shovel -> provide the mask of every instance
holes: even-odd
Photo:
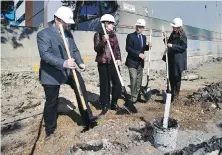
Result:
[[[163,99],[165,104],[165,108],[163,122],[163,128],[168,128],[168,124],[171,108],[171,94],[169,88],[169,75],[168,60],[168,54],[166,51],[166,64],[167,80],[167,87],[166,91],[163,91]],[[165,32],[165,48],[167,49],[166,30]]]
[[[80,96],[81,103],[84,111],[84,115],[83,113],[85,119],[88,120],[89,124],[90,122],[89,126],[92,122],[93,124],[98,118],[99,117],[95,116],[90,117],[87,111],[86,103],[85,102],[81,89],[77,76],[76,71],[74,70],[72,70],[74,80],[76,84],[79,96]],[[67,42],[64,35],[64,31],[62,25],[59,25],[60,30],[62,37],[65,47],[69,60],[71,57],[71,56],[68,46]]]
[[[149,101],[152,95],[151,87],[148,86],[149,82],[150,68],[150,57],[151,47],[148,53],[148,61],[147,76],[147,82],[145,86],[144,87],[142,86],[140,90],[141,93],[140,93],[144,98],[147,103],[148,99]],[[150,29],[150,40],[149,38],[150,42],[151,44],[152,33],[152,29]]]
[[[149,101],[152,95],[151,87],[149,87],[149,82],[150,78],[149,80],[150,70],[150,58],[151,46],[148,53],[148,58],[147,73],[147,82],[145,86],[141,86],[139,95],[139,99],[140,101],[145,103],[145,102]],[[152,40],[152,29],[150,29],[150,37],[149,39],[151,44]],[[142,99],[141,98],[142,95],[143,97],[145,100],[145,101]],[[152,26],[152,18],[151,19],[151,28]],[[153,17],[153,8],[152,10],[152,15]]]
[[[137,110],[133,104],[133,103],[129,97],[128,98],[128,94],[125,87],[122,77],[121,77],[119,69],[113,53],[113,51],[111,47],[111,45],[109,41],[110,40],[107,40],[108,46],[111,53],[112,58],[117,72],[122,88],[123,95],[125,98],[124,109],[129,113],[134,112],[132,113],[137,113]],[[102,23],[102,27],[105,35],[107,35],[107,34],[104,23]]]

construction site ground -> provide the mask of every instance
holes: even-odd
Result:
[[[138,110],[138,114],[124,115],[116,115],[115,111],[109,110],[107,114],[100,119],[97,126],[90,130],[82,133],[83,127],[81,124],[81,119],[77,108],[68,114],[60,114],[58,117],[58,125],[56,134],[49,139],[45,139],[45,132],[44,121],[42,121],[42,114],[45,101],[43,87],[39,84],[37,72],[8,72],[1,72],[2,91],[1,98],[1,109],[2,113],[1,120],[1,137],[2,141],[1,148],[1,153],[6,155],[13,154],[23,155],[28,154],[42,155],[81,154],[120,154],[137,154],[141,147],[145,150],[146,154],[151,154],[160,153],[153,147],[152,128],[150,123],[153,119],[163,117],[164,109],[164,105],[162,99],[161,92],[166,89],[165,71],[151,71],[151,80],[149,84],[156,93],[149,102],[134,104]],[[192,100],[189,96],[200,89],[212,83],[222,82],[222,61],[210,61],[195,68],[189,68],[185,74],[196,74],[200,78],[193,80],[183,80],[181,88],[180,99],[173,104],[171,117],[177,119],[180,125],[177,143],[177,150],[182,149],[190,144],[198,144],[215,136],[222,137],[222,110],[212,102],[201,102]],[[101,107],[98,102],[99,94],[99,90],[98,81],[99,81],[97,68],[89,68],[82,74],[85,81],[88,93],[89,102],[94,115],[101,113]],[[60,104],[76,104],[75,96],[73,91],[69,86],[65,85],[60,88]],[[121,72],[128,91],[129,93],[129,77],[127,68],[123,66]],[[117,102],[121,106],[125,102],[121,99]],[[96,147],[90,149],[89,144]],[[143,83],[144,85],[146,80],[144,77]]]

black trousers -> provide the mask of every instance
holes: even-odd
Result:
[[[44,118],[46,134],[53,132],[56,129],[57,125],[57,117],[58,101],[59,103],[58,99],[60,87],[59,85],[43,85],[45,93],[46,100],[44,110],[43,116]],[[87,111],[85,112],[82,106],[80,98],[75,81],[74,81],[72,73],[69,77],[66,84],[70,85],[71,87],[74,91],[75,92],[79,110],[83,121],[84,125],[88,125],[89,123],[89,119],[84,115],[87,113],[89,117],[92,117],[92,112],[88,104],[87,92],[86,89],[83,78],[82,77],[78,71],[76,71],[79,82],[84,99],[87,107]]]
[[[177,75],[175,75],[173,71],[172,73],[170,69],[169,72],[169,79],[171,88],[172,100],[173,101],[175,97],[177,97],[179,95],[181,84],[181,74]]]
[[[115,67],[113,63],[111,64],[98,64],[99,77],[100,85],[100,103],[104,105],[108,105],[110,102],[110,80],[112,83],[112,99],[113,101],[117,101],[120,98],[121,94],[121,84]]]

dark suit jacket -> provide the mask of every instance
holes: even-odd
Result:
[[[136,68],[136,70],[141,63],[142,68],[143,66],[144,68],[144,60],[142,60],[139,56],[140,53],[145,53],[143,52],[149,50],[149,46],[147,45],[146,44],[147,40],[146,42],[146,36],[144,35],[142,35],[143,41],[143,46],[141,47],[138,35],[136,32],[132,33],[127,35],[126,44],[126,48],[125,48],[128,53],[125,65],[130,68]]]
[[[63,65],[64,61],[68,58],[62,38],[57,28],[53,26],[50,26],[46,28],[37,33],[37,42],[39,51],[40,59],[41,57],[39,74],[40,82],[41,84],[50,85],[60,85],[66,83],[70,70],[64,68]],[[71,57],[74,58],[77,65],[78,65],[84,62],[83,61],[80,55],[80,53],[75,43],[73,36],[70,31],[65,31],[67,35],[67,37],[69,48],[71,53]]]

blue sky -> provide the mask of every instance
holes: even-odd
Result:
[[[172,2],[166,1],[138,1],[135,3],[138,3],[143,6],[146,6],[151,13],[152,7],[154,12],[153,17],[170,21],[174,19],[173,18],[177,17],[181,17],[182,18],[185,25],[188,25],[200,28],[216,31],[221,32],[222,28],[222,1],[170,1]],[[48,12],[55,12],[57,8],[57,4],[53,7],[48,7]],[[91,14],[98,13],[99,11],[100,10],[88,9],[88,13]],[[7,15],[7,18],[14,19],[14,12],[12,11],[11,13]],[[51,2],[58,3],[58,7],[61,6],[61,2],[55,1]],[[134,1],[128,1],[128,3],[134,3],[136,2]],[[52,14],[51,16],[47,18],[53,18]],[[204,8],[206,4],[207,8]]]
[[[188,25],[200,28],[216,31],[220,32],[222,28],[222,1],[170,1],[172,2],[166,1],[139,1],[136,3],[140,3],[140,5],[144,5],[144,6],[148,7],[148,10],[152,10],[152,7],[154,12],[153,17],[170,21],[172,20],[176,17],[181,17],[185,25]],[[206,4],[207,8],[204,8]],[[131,3],[131,1],[128,2]]]

